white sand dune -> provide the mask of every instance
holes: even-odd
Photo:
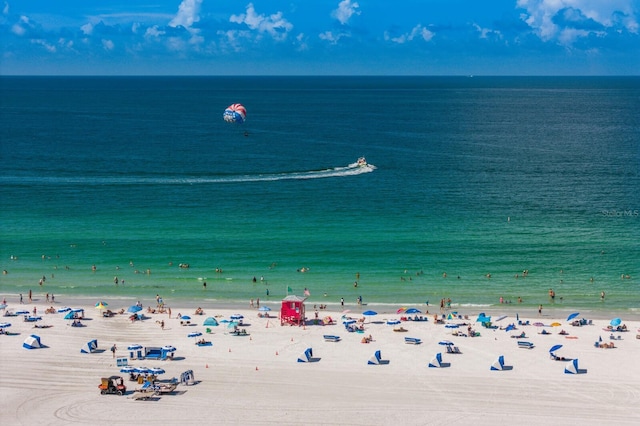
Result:
[[[293,327],[281,326],[278,319],[258,318],[256,309],[205,308],[205,315],[193,316],[193,309],[181,309],[192,317],[191,326],[180,326],[180,320],[164,314],[151,314],[149,319],[132,323],[126,314],[104,319],[93,306],[86,306],[86,327],[71,327],[61,314],[46,314],[39,323],[54,326],[38,330],[18,316],[0,318],[13,324],[6,330],[20,335],[0,335],[0,416],[3,424],[94,424],[105,421],[176,424],[326,424],[356,425],[383,424],[488,424],[608,424],[640,424],[640,339],[636,339],[640,321],[625,321],[630,331],[621,334],[614,350],[593,347],[600,335],[607,344],[610,333],[603,330],[609,320],[594,320],[594,326],[573,327],[560,319],[561,327],[545,327],[551,335],[539,335],[540,327],[522,326],[517,331],[491,330],[472,325],[482,336],[473,338],[452,336],[453,329],[427,322],[402,322],[408,332],[399,334],[381,320],[399,315],[382,314],[365,324],[365,334],[373,336],[373,343],[361,344],[362,334],[346,332],[342,325]],[[102,377],[120,373],[109,347],[116,343],[118,357],[128,357],[127,345],[136,343],[147,346],[173,345],[177,348],[174,361],[131,360],[130,365],[165,368],[164,380],[179,376],[183,371],[193,369],[197,383],[191,386],[178,385],[177,392],[140,402],[130,398],[132,391],[141,386],[125,377],[127,396],[101,395],[97,387]],[[244,314],[248,336],[233,337],[224,323],[207,334],[202,323],[207,316],[226,318],[237,312]],[[563,344],[557,355],[578,359],[583,375],[564,374],[565,362],[551,360],[548,351],[554,344]],[[21,342],[32,333],[39,335],[46,349],[24,350]],[[525,331],[535,349],[521,349],[510,335]],[[187,333],[200,330],[212,346],[197,347]],[[79,349],[90,339],[98,339],[99,352],[83,355]],[[446,338],[461,349],[462,354],[448,355],[445,347],[437,343]],[[428,362],[440,351],[448,368],[428,368]],[[310,346],[318,362],[298,363],[297,358]],[[510,371],[491,371],[489,367],[502,354]],[[387,365],[367,365],[367,360],[379,349]],[[324,342],[323,333],[342,336],[341,342]],[[421,345],[404,344],[405,336],[422,338]],[[568,338],[557,333],[562,327],[571,334]],[[322,312],[338,320],[341,313]],[[516,318],[505,318],[500,324],[505,326]],[[165,320],[165,330],[161,330],[158,321]],[[544,317],[545,324],[554,320]]]

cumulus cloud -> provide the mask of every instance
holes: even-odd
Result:
[[[289,32],[293,29],[293,25],[284,18],[282,12],[278,12],[268,16],[257,13],[253,4],[251,3],[246,6],[246,13],[237,15],[232,15],[229,20],[233,23],[246,25],[250,29],[258,32],[262,34],[264,33],[268,34],[273,38],[277,40],[284,40]]]
[[[349,36],[348,34],[344,33],[339,33],[335,34],[331,31],[326,31],[318,35],[321,40],[326,41],[332,44],[337,44],[341,38],[344,38]]]
[[[480,38],[483,39],[487,39],[491,37],[502,39],[502,35],[500,31],[487,28],[481,27],[479,25],[474,23],[473,26],[480,34]]]
[[[421,39],[427,42],[431,40],[436,34],[420,24],[417,24],[410,32],[397,36],[393,37],[387,32],[384,33],[384,39],[395,43],[402,44],[412,41],[415,39]]]
[[[517,7],[526,10],[519,16],[544,41],[556,40],[563,44],[571,43],[578,38],[592,35],[601,36],[605,34],[607,30],[622,31],[637,33],[639,28],[638,22],[632,4],[634,0],[609,0],[605,1],[591,0],[517,0]]]
[[[194,23],[199,21],[199,17],[200,7],[203,0],[183,0],[179,7],[178,12],[174,18],[170,21],[168,25],[172,27],[182,26],[186,28],[190,28]]]
[[[338,20],[342,25],[347,24],[350,19],[353,15],[360,15],[359,4],[350,0],[343,0],[338,4],[338,8],[333,11],[332,12],[331,16]]]
[[[101,40],[103,48],[108,51],[109,51],[113,50],[115,46],[113,40],[103,39]]]

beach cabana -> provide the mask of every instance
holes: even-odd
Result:
[[[505,369],[504,360],[504,356],[502,355],[501,354],[495,362],[491,365],[491,370],[493,370],[500,371]]]
[[[433,359],[429,362],[428,367],[435,368],[439,368],[443,367],[442,358],[442,353],[438,352],[439,353],[436,353]]]
[[[287,324],[292,325],[303,325],[305,320],[305,307],[304,302],[307,298],[294,295],[290,295],[282,299],[280,317],[281,321],[281,325]]]
[[[82,353],[91,353],[95,352],[98,348],[98,344],[97,339],[93,339],[83,345],[80,351]]]
[[[133,344],[128,346],[127,350],[129,351],[129,355],[130,359],[144,359],[143,350],[143,346],[139,344]]]
[[[24,340],[23,345],[24,348],[29,349],[33,349],[45,347],[42,345],[40,337],[36,335],[32,334]]]
[[[203,325],[204,326],[218,326],[219,324],[217,320],[213,317],[208,317],[204,320]]]
[[[305,363],[307,362],[311,362],[312,360],[313,355],[312,348],[307,348],[304,352],[304,353],[299,356],[297,360],[297,362]]]
[[[578,360],[577,358],[570,361],[570,362],[566,364],[564,371],[565,374],[577,374],[579,373],[578,364]]]

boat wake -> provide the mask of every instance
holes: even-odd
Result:
[[[213,176],[175,176],[171,177],[161,176],[43,176],[24,177],[10,176],[0,176],[0,184],[21,185],[42,184],[47,185],[109,185],[186,185],[220,183],[233,183],[290,180],[300,180],[350,177],[372,172],[377,168],[370,164],[364,166],[354,163],[347,166],[318,170],[284,172],[280,173],[265,173]]]

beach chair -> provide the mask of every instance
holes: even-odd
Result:
[[[307,348],[303,354],[302,354],[298,357],[297,362],[302,363],[312,362],[311,361],[313,356],[312,349],[313,348]]]
[[[456,354],[460,354],[462,353],[459,348],[460,347],[454,346],[453,347],[453,353]]]
[[[447,352],[447,353],[452,354],[454,353],[453,350],[452,346],[448,345],[446,346]]]
[[[433,359],[429,362],[428,367],[433,368],[440,368],[443,366],[442,359],[442,354],[440,353],[436,353]]]
[[[532,349],[534,348],[534,344],[530,342],[522,341],[518,341],[518,347],[521,348]]]
[[[502,355],[498,357],[498,358],[491,366],[491,370],[498,371],[504,370],[505,365],[504,364],[504,356]]]
[[[405,337],[404,339],[405,343],[409,344],[413,344],[416,345],[421,343],[421,339],[412,337]]]
[[[336,342],[340,341],[340,337],[336,335],[324,335],[324,340],[328,342]]]

